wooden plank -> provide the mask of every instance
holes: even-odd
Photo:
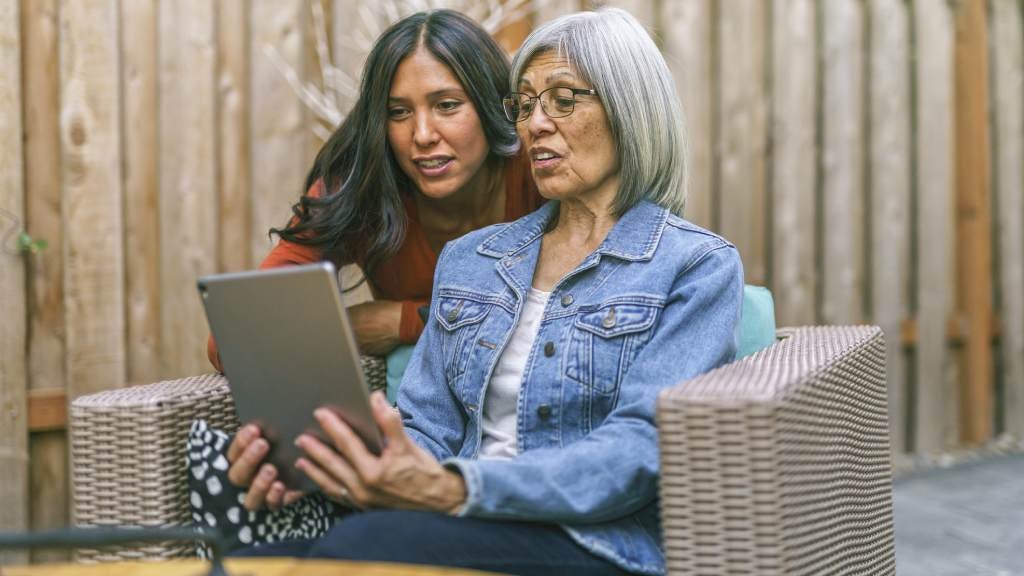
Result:
[[[817,82],[815,2],[811,0],[780,0],[773,5],[772,22],[773,53],[772,66],[772,172],[771,176],[772,212],[772,255],[771,286],[775,300],[777,325],[813,325],[816,320],[816,245],[815,235],[816,201],[816,158],[812,152],[816,146],[816,120]]]
[[[25,183],[27,229],[33,238],[45,240],[49,247],[32,256],[27,270],[29,283],[28,318],[30,323],[28,349],[29,404],[28,421],[29,431],[34,430],[39,423],[34,395],[42,390],[58,390],[61,396],[46,403],[48,414],[66,413],[65,378],[65,325],[63,280],[60,171],[54,168],[60,159],[59,48],[58,4],[56,0],[21,0],[21,25],[22,32],[25,141]],[[43,439],[35,434],[29,438],[30,526],[32,530],[47,530],[67,525],[69,517],[67,485],[67,440],[63,433],[57,432]],[[69,552],[58,550],[37,550],[30,553],[31,562],[67,561]]]
[[[966,0],[958,4],[955,20],[956,40],[955,46],[956,174],[957,299],[959,312],[965,319],[969,328],[961,360],[960,403],[960,439],[967,444],[982,443],[993,436],[993,362],[990,333],[993,310],[992,293],[992,260],[989,162],[988,71],[988,44],[985,0]]]
[[[481,572],[447,567],[418,566],[334,560],[300,559],[290,558],[227,558],[224,572],[235,574],[269,576],[337,576],[344,575],[373,576],[480,576]],[[209,572],[209,562],[205,560],[182,558],[162,561],[122,561],[88,565],[78,563],[43,567],[29,566],[19,566],[5,569],[4,576],[172,576],[204,574]]]
[[[218,100],[219,148],[218,162],[219,218],[218,235],[219,259],[218,268],[222,271],[246,270],[253,267],[249,246],[251,234],[250,209],[249,205],[251,160],[249,124],[249,104],[251,95],[249,91],[249,23],[246,0],[223,0],[217,3]]]
[[[32,457],[29,463],[33,487],[31,518],[33,530],[54,529],[67,526],[70,507],[69,462],[67,455],[67,436],[64,430],[31,434]],[[31,551],[30,558],[33,564],[43,563],[66,562],[70,560],[70,552],[66,550],[40,550]],[[40,494],[37,488],[41,485],[49,487],[44,494]],[[45,506],[41,506],[43,497],[47,499]]]
[[[64,323],[62,257],[60,248],[62,239],[61,221],[60,172],[54,168],[60,157],[58,39],[57,0],[22,1],[22,24],[24,53],[23,82],[24,87],[26,226],[31,237],[47,241],[48,247],[31,257],[28,271],[30,284],[29,315],[31,323],[29,349],[29,370],[32,387],[61,387],[65,386],[64,369]]]
[[[607,0],[602,3],[605,6],[620,8],[628,12],[635,17],[644,26],[660,46],[661,38],[668,34],[659,34],[658,17],[660,1],[654,0]],[[669,28],[665,28],[666,32],[677,33]]]
[[[764,285],[766,281],[766,163],[767,139],[765,70],[767,50],[765,44],[767,4],[759,0],[736,0],[719,4],[717,65],[719,101],[717,109],[718,155],[717,177],[719,202],[717,230],[734,243],[741,254],[747,283]]]
[[[326,17],[323,11],[324,4],[323,0],[307,0],[303,8],[305,18],[303,27],[297,30],[302,35],[303,63],[302,68],[306,72],[301,78],[304,84],[310,83],[319,90],[323,90],[324,80],[323,69],[320,64],[318,53],[318,34],[316,18],[314,18],[314,6],[318,5],[322,16]],[[308,111],[309,123],[305,134],[306,146],[306,155],[312,162],[324,141],[314,128],[316,122],[314,113]],[[327,33],[325,21],[323,32]]]
[[[710,0],[680,0],[662,3],[660,15],[667,33],[663,34],[662,49],[675,81],[685,111],[688,152],[688,194],[685,214],[687,219],[700,226],[710,228],[713,224],[713,143],[714,119],[712,51],[712,5]]]
[[[161,352],[166,376],[184,376],[210,370],[204,347],[209,331],[195,287],[196,278],[216,271],[217,245],[217,180],[215,160],[216,126],[216,77],[214,4],[203,0],[169,0],[159,3],[160,113],[160,178]]]
[[[80,395],[123,386],[125,380],[123,231],[120,129],[119,51],[118,46],[118,1],[108,0],[86,6],[78,3],[62,3],[60,14],[61,85],[62,203],[64,211],[64,239],[67,378],[70,400]]]
[[[913,155],[911,144],[910,39],[907,5],[901,0],[873,0],[868,4],[870,33],[868,54],[869,100],[869,162],[871,167],[868,186],[871,209],[869,247],[872,265],[871,286],[872,321],[882,327],[886,337],[886,366],[891,442],[896,453],[907,452],[907,391],[905,354],[901,342],[901,321],[909,315],[910,229],[911,162]]]
[[[913,450],[917,452],[934,452],[955,445],[958,437],[955,364],[945,342],[945,327],[954,305],[954,228],[953,223],[954,165],[953,28],[950,8],[945,0],[921,0],[914,5],[913,17],[916,69],[916,180],[915,184],[917,229],[916,312],[920,329],[920,336],[915,358],[915,393]]]
[[[858,324],[864,321],[864,224],[863,172],[864,168],[863,37],[863,19],[862,4],[856,0],[831,0],[822,3],[822,181],[822,282],[820,320],[826,324]]]
[[[160,346],[161,330],[159,181],[159,162],[158,59],[157,4],[146,0],[124,0],[121,5],[124,124],[123,128],[125,243],[131,248],[125,251],[127,374],[128,382],[145,383],[157,380],[161,374]]]
[[[63,388],[39,388],[28,391],[28,428],[31,433],[62,430],[67,427],[67,402],[66,393]]]
[[[0,0],[0,77],[7,79],[0,83],[0,190],[4,191],[0,196],[0,271],[0,315],[4,320],[0,325],[0,407],[5,415],[0,422],[0,530],[24,530],[29,527],[28,508],[28,445],[27,440],[26,301],[24,257],[17,248],[16,236],[23,229],[25,213],[23,167],[20,14],[18,0]],[[25,562],[28,557],[24,552],[0,551],[0,565]]]
[[[522,43],[531,31],[533,26],[533,17],[532,13],[526,12],[523,17],[517,20],[509,22],[501,28],[495,31],[494,36],[498,43],[511,58]]]
[[[581,10],[586,0],[549,0],[537,3],[535,22],[539,24],[552,20],[560,16]]]
[[[948,320],[946,328],[946,339],[950,347],[956,348],[965,346],[967,337],[970,332],[966,320],[955,314]],[[917,345],[919,331],[916,317],[908,317],[899,323],[898,333],[899,340],[904,347],[911,348]],[[986,337],[994,344],[998,343],[1001,333],[1001,328],[997,318],[993,317],[990,323],[991,331]]]
[[[357,96],[363,65],[368,54],[374,38],[370,37],[363,22],[370,8],[360,0],[331,0],[330,12],[331,16],[331,39],[332,59],[335,67],[340,71],[338,97],[338,107],[342,113],[347,112],[354,103]]]
[[[1002,403],[1005,431],[1024,436],[1024,289],[1024,221],[1024,140],[1024,24],[1019,3],[1014,0],[992,0],[991,9],[992,107],[994,111],[994,128],[993,181],[996,205],[999,283],[999,309],[1002,339],[1001,343]]]
[[[250,241],[250,254],[253,262],[261,261],[272,245],[267,233],[270,228],[284,225],[291,214],[290,207],[300,196],[306,173],[311,162],[306,145],[311,122],[308,112],[264,50],[268,47],[275,48],[283,60],[301,78],[306,74],[302,31],[308,27],[308,5],[300,0],[255,0],[249,3],[251,34],[250,46],[251,102],[250,114],[252,171],[251,177],[252,227]]]
[[[344,75],[340,81],[342,88],[337,93],[339,109],[345,113],[354,104],[363,66],[371,44],[371,41],[361,41],[353,29],[352,22],[361,22],[360,13],[362,0],[331,0],[331,42],[334,64]],[[342,287],[355,286],[362,278],[362,273],[356,264],[342,267],[339,276]],[[368,284],[363,283],[360,287],[346,294],[346,305],[349,306],[373,300]]]

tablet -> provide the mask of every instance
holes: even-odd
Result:
[[[293,466],[296,459],[305,454],[292,443],[298,435],[307,432],[323,439],[324,435],[311,413],[322,406],[335,410],[362,439],[371,452],[379,454],[384,442],[372,415],[367,385],[333,265],[328,262],[314,264],[209,276],[198,279],[199,291],[241,423],[258,423],[271,447],[267,460],[278,468],[280,478],[289,489],[312,490],[316,485]]]

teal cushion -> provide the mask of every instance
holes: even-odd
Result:
[[[388,400],[393,406],[397,400],[398,389],[412,353],[414,346],[410,345],[404,345],[396,347],[386,358],[386,392]]]
[[[775,333],[774,305],[771,293],[766,287],[750,285],[745,285],[739,331],[737,359],[747,356],[774,343]],[[395,404],[399,387],[414,346],[406,345],[398,347],[387,356],[387,396],[390,403]]]
[[[745,357],[773,344],[775,340],[775,328],[774,305],[771,291],[764,287],[751,285],[745,285],[744,290],[740,321],[737,359]]]

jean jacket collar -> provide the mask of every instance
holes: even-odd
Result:
[[[597,259],[605,255],[629,261],[647,261],[653,257],[669,216],[668,210],[647,201],[642,201],[627,212],[614,226],[600,246],[589,259]],[[533,213],[499,229],[496,233],[486,238],[477,248],[478,253],[496,258],[514,257],[542,236],[552,220],[558,216],[560,202],[550,201]],[[637,238],[644,238],[644,242],[637,242]],[[586,267],[588,261],[580,265]]]

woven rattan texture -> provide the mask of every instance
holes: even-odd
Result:
[[[185,451],[188,429],[195,419],[203,418],[212,426],[232,433],[238,424],[226,378],[215,373],[187,378],[107,391],[78,398],[71,405],[71,456],[74,523],[78,526],[162,526],[190,524],[186,480]],[[147,545],[110,547],[102,550],[83,549],[78,551],[78,560],[88,562],[195,555],[192,543],[165,543]],[[363,357],[363,366],[371,389],[382,389],[386,384],[384,360],[373,357]]]
[[[661,484],[662,514],[669,574],[713,575],[769,574],[894,574],[891,480],[882,332],[876,327],[811,327],[785,331],[785,339],[754,355],[681,384],[661,394],[658,410],[662,468]]]

